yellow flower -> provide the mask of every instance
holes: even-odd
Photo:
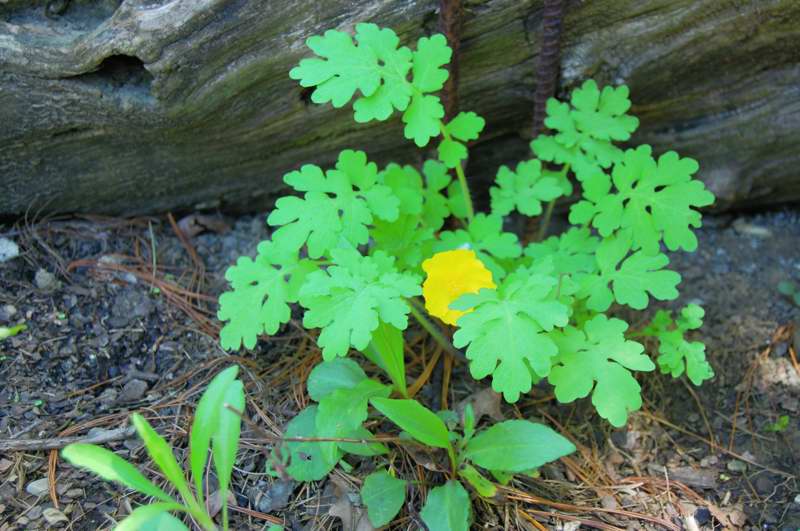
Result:
[[[482,288],[496,288],[491,273],[477,257],[474,251],[465,249],[459,249],[438,253],[423,262],[422,267],[428,276],[423,284],[423,293],[426,309],[430,314],[439,318],[446,323],[455,325],[458,319],[467,312],[450,309],[449,305],[463,295],[469,293],[476,293]]]

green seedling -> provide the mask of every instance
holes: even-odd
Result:
[[[10,327],[0,326],[0,341],[8,338],[13,337],[26,330],[27,330],[27,326],[24,324],[20,324]]]
[[[768,432],[784,432],[788,428],[789,424],[789,415],[781,415],[776,422],[768,424],[763,429]]]
[[[779,292],[793,302],[796,306],[800,307],[800,291],[796,285],[796,284],[790,281],[785,280],[778,283],[777,288]]]
[[[241,417],[234,411],[243,412],[245,405],[244,389],[241,381],[236,378],[238,367],[233,366],[221,372],[212,380],[198,403],[190,433],[189,467],[194,484],[190,486],[168,443],[153,429],[144,417],[137,413],[132,415],[131,420],[149,455],[171,486],[179,495],[180,501],[157,486],[132,465],[109,450],[93,444],[72,444],[62,449],[62,457],[72,464],[88,470],[109,481],[115,481],[156,501],[138,507],[115,527],[116,531],[158,530],[177,531],[190,529],[172,513],[187,513],[203,531],[215,531],[219,528],[209,514],[204,487],[204,478],[210,450],[219,485],[218,495],[222,503],[221,511],[222,529],[228,530],[228,491],[240,434]]]

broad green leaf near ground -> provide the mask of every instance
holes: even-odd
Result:
[[[296,252],[284,257],[269,240],[261,243],[258,248],[258,255],[254,260],[248,257],[240,257],[236,264],[228,268],[225,275],[232,289],[220,295],[218,317],[224,324],[220,334],[220,340],[222,347],[228,350],[236,350],[243,346],[247,348],[254,348],[260,334],[276,334],[280,325],[289,321],[291,312],[289,304],[297,301],[300,287],[304,281],[307,274],[317,269],[316,264],[309,260],[298,260]]]
[[[288,255],[307,244],[309,258],[317,259],[328,253],[343,241],[355,246],[367,243],[369,236],[368,228],[375,218],[390,222],[398,218],[400,201],[392,192],[390,187],[379,183],[377,165],[367,161],[366,154],[360,151],[345,150],[341,152],[335,168],[325,172],[315,165],[305,165],[299,170],[284,175],[285,182],[299,192],[304,193],[303,197],[285,196],[276,201],[275,208],[267,218],[268,225],[278,227],[271,236],[274,244],[282,254]]]
[[[662,373],[677,377],[685,372],[690,381],[697,386],[714,376],[714,371],[706,359],[704,343],[697,341],[688,341],[685,337],[689,331],[697,329],[702,326],[704,311],[701,307],[695,304],[690,304],[682,309],[678,319],[673,319],[671,311],[659,310],[649,325],[641,331],[639,335],[656,337],[659,342],[659,354],[657,362]]]
[[[362,501],[367,508],[370,523],[377,528],[389,524],[399,512],[405,499],[407,481],[391,476],[385,469],[369,474],[365,479],[360,492]]]
[[[554,299],[558,281],[554,277],[531,273],[523,268],[506,278],[497,290],[483,289],[477,294],[464,295],[450,307],[460,310],[473,309],[457,321],[458,328],[452,340],[457,348],[467,347],[466,355],[470,362],[470,372],[477,380],[491,375],[493,390],[503,393],[508,402],[516,402],[521,394],[530,391],[535,374],[542,378],[550,372],[551,360],[558,352],[556,345],[549,338],[547,332],[558,326],[565,326],[568,321],[568,308]]]
[[[625,335],[628,325],[622,320],[599,315],[584,324],[583,330],[572,327],[552,332],[550,336],[558,346],[559,352],[547,379],[554,387],[555,395],[559,402],[568,403],[592,394],[592,402],[599,415],[618,427],[625,425],[629,412],[638,410],[641,406],[640,386],[630,371],[652,371],[655,367],[640,343],[626,339]]]
[[[496,186],[490,188],[492,213],[504,216],[515,210],[527,216],[538,216],[543,212],[542,204],[553,200],[562,195],[563,189],[557,178],[543,175],[541,162],[536,159],[520,162],[513,171],[506,166],[500,166],[496,178]]]
[[[498,423],[479,433],[466,446],[464,457],[484,469],[511,472],[522,472],[536,468],[574,452],[576,448],[571,442],[547,426],[524,420],[510,420]]]
[[[293,479],[300,481],[313,481],[322,479],[334,468],[340,457],[335,442],[286,442],[282,457],[289,462],[285,469]],[[288,423],[284,434],[285,438],[312,438],[317,436],[316,426],[317,406],[309,406],[303,410]]]
[[[357,250],[340,248],[332,250],[333,264],[324,271],[317,271],[309,275],[301,290],[299,299],[302,306],[306,308],[303,323],[306,328],[322,328],[318,341],[319,346],[323,349],[323,357],[327,360],[346,355],[350,347],[362,351],[368,344],[380,320],[403,331],[407,326],[407,315],[410,310],[404,299],[421,294],[420,279],[412,274],[398,272],[394,265],[394,259],[380,251],[370,256],[362,256]]]
[[[351,389],[367,377],[364,371],[354,360],[347,358],[337,358],[322,362],[315,366],[310,373],[306,382],[308,393],[311,399],[318,402],[338,389]]]
[[[472,249],[491,272],[496,283],[506,275],[506,269],[502,263],[504,259],[516,258],[522,255],[522,250],[518,238],[515,234],[503,231],[502,218],[498,215],[478,214],[469,224],[466,230],[445,231],[440,234],[440,240],[433,249],[438,252],[464,248]]]
[[[458,481],[450,480],[444,485],[436,487],[429,491],[428,496],[420,514],[429,531],[468,531],[471,517],[471,505],[468,493]]]
[[[316,432],[318,437],[329,438],[346,438],[359,429],[368,416],[368,404],[370,399],[376,397],[388,397],[390,393],[390,388],[374,380],[364,379],[351,388],[340,388],[321,399],[317,408],[316,423]]]
[[[626,151],[623,159],[614,166],[612,178],[595,179],[584,188],[584,199],[571,207],[570,222],[574,224],[592,225],[606,238],[616,231],[628,229],[632,236],[633,250],[641,249],[649,254],[657,253],[662,239],[669,250],[695,251],[698,240],[691,229],[701,227],[701,213],[695,209],[713,204],[714,198],[701,181],[691,178],[698,168],[697,162],[689,158],[681,158],[674,152],[668,152],[655,160],[650,146],[645,145]]]

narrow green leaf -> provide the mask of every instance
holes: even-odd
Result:
[[[429,531],[468,531],[471,512],[471,505],[468,493],[458,481],[450,480],[445,485],[437,487],[431,490],[425,504],[420,513],[423,521],[427,526]]]
[[[464,457],[477,465],[489,470],[500,470],[512,472],[521,472],[535,468],[576,451],[575,446],[567,439],[548,427],[525,420],[510,420],[499,423],[480,433],[467,444]]]
[[[176,504],[176,501],[142,475],[140,471],[131,464],[112,452],[102,447],[90,444],[77,443],[66,446],[61,452],[62,457],[74,466],[87,469],[105,480],[117,482],[127,487],[149,496],[153,497],[168,503]]]
[[[427,445],[446,449],[450,449],[449,433],[443,421],[433,412],[423,406],[415,400],[403,399],[374,398],[370,401],[373,406],[417,440]]]
[[[194,499],[190,491],[183,472],[178,464],[170,447],[166,441],[153,429],[143,416],[135,412],[130,419],[140,437],[144,443],[149,455],[166,477],[177,489],[186,503],[191,504]]]
[[[225,392],[223,407],[220,412],[218,427],[212,437],[213,441],[212,453],[219,484],[220,495],[223,502],[223,518],[227,518],[227,492],[237,452],[241,426],[241,419],[239,415],[224,407],[225,403],[243,413],[245,408],[245,399],[242,381],[235,380]]]
[[[464,409],[463,418],[464,437],[466,441],[472,438],[475,432],[475,421],[476,421],[473,407],[471,403],[468,403]]]
[[[361,381],[368,377],[355,361],[347,358],[337,358],[329,361],[324,361],[316,366],[311,372],[307,380],[307,386],[309,395],[313,400],[318,402],[338,389],[350,389],[354,387]]]
[[[234,380],[238,372],[238,366],[234,365],[218,373],[209,384],[198,403],[190,435],[190,466],[194,483],[198,497],[202,501],[204,497],[203,478],[208,456],[209,447],[212,435],[216,430],[219,423],[219,416],[223,403],[226,390]]]
[[[156,503],[157,504],[146,505],[138,507],[132,511],[130,515],[120,522],[114,529],[114,531],[144,531],[148,530],[169,531],[188,531],[189,528],[180,520],[167,511],[172,511],[181,510],[186,511],[186,508],[178,504]]]
[[[387,454],[389,450],[384,444],[377,442],[362,443],[348,442],[341,442],[337,445],[342,451],[351,454],[368,457]],[[344,438],[370,440],[374,438],[373,434],[363,426],[359,426],[357,429],[350,433],[346,434]]]
[[[364,352],[366,357],[385,371],[393,383],[397,391],[403,396],[407,396],[407,389],[404,358],[404,343],[402,331],[393,326],[381,321],[372,334],[372,340]]]
[[[468,464],[465,464],[459,472],[460,476],[468,481],[480,496],[487,498],[491,498],[495,496],[497,492],[496,486],[482,475],[475,468]]]
[[[391,476],[385,469],[373,473],[366,477],[360,493],[362,501],[367,507],[369,521],[377,528],[388,524],[399,512],[405,499],[407,481]]]

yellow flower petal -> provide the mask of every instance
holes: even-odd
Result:
[[[465,249],[459,249],[438,253],[423,262],[422,267],[427,276],[423,284],[423,294],[426,309],[430,314],[439,318],[446,323],[455,325],[458,319],[467,312],[450,309],[449,305],[463,295],[469,293],[476,293],[482,288],[496,288],[491,273],[477,257],[474,251]]]

